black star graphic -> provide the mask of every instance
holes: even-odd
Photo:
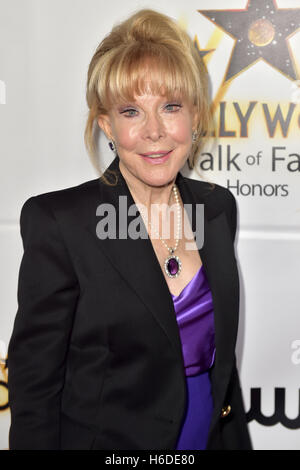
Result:
[[[219,26],[226,32],[230,34],[235,40],[235,44],[225,78],[225,82],[257,61],[262,59],[291,79],[297,79],[296,69],[287,39],[300,28],[300,8],[278,9],[275,0],[249,0],[245,10],[197,10],[203,15]]]
[[[195,39],[194,41],[194,45],[196,48],[201,58],[203,58],[208,54],[214,51],[216,50],[214,49],[205,50],[207,49],[201,49],[199,45],[198,40]]]
[[[201,58],[205,57],[206,55],[214,51],[214,49],[210,50],[200,50],[198,49],[199,54]]]

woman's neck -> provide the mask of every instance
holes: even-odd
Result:
[[[173,187],[174,187],[175,179],[164,186],[157,187],[153,187],[145,184],[141,181],[134,177],[120,164],[120,170],[127,184],[135,203],[143,218],[147,228],[150,229],[148,222],[156,233],[156,237],[158,233],[167,239],[174,239],[177,228],[176,228],[179,221],[178,206],[176,203]],[[183,205],[178,191],[180,210],[180,217],[182,217],[182,210]],[[152,231],[150,235],[154,235]]]
[[[120,162],[120,170],[125,180],[134,200],[136,204],[142,204],[148,211],[149,214],[152,206],[155,205],[160,206],[163,213],[165,208],[172,205],[175,203],[173,189],[176,177],[173,181],[168,182],[166,185],[157,187],[148,185],[139,180],[128,172]]]

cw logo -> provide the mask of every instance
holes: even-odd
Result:
[[[248,422],[255,420],[260,424],[266,426],[272,426],[280,422],[284,427],[291,429],[296,429],[300,428],[300,388],[299,390],[298,413],[298,417],[294,419],[288,418],[285,414],[285,388],[275,388],[275,408],[273,416],[266,416],[262,414],[261,407],[261,388],[252,388],[251,391],[251,406],[249,411],[246,415]]]

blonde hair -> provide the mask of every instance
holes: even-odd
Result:
[[[189,105],[194,108],[198,114],[198,121],[196,129],[197,139],[192,146],[188,161],[190,169],[194,168],[197,155],[212,127],[212,121],[208,90],[208,74],[199,53],[187,33],[178,26],[172,19],[165,15],[150,9],[144,9],[137,12],[121,23],[117,24],[98,46],[93,56],[88,69],[86,97],[89,110],[85,131],[85,143],[93,164],[96,166],[96,149],[95,136],[98,116],[107,114],[113,103],[133,100],[133,94],[140,95],[149,92],[149,81],[152,94],[164,95],[173,99],[178,95],[186,99]],[[104,180],[107,184],[111,184],[108,180]]]

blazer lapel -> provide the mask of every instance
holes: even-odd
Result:
[[[107,169],[117,171],[118,175],[118,182],[117,186],[109,186],[105,184],[99,179],[99,204],[104,203],[109,203],[114,206],[116,213],[116,229],[117,239],[108,238],[101,240],[98,239],[96,233],[96,224],[99,219],[89,224],[87,228],[95,239],[99,248],[102,252],[109,260],[113,266],[122,276],[155,318],[177,351],[181,353],[181,342],[171,295],[160,266],[153,249],[150,237],[133,239],[129,237],[125,239],[118,239],[120,217],[124,217],[124,213],[135,203],[127,185],[119,169],[119,158],[118,155]],[[127,222],[123,220],[126,228],[136,219],[138,214],[136,212],[133,216],[127,215]],[[125,210],[120,215],[119,205],[121,196],[125,197],[122,202],[125,204]],[[146,229],[142,221],[144,232]]]
[[[237,331],[238,305],[238,277],[230,230],[222,204],[216,204],[216,200],[207,188],[207,184],[199,185],[199,182],[188,179],[178,173],[176,181],[184,204],[191,204],[192,210],[190,221],[193,232],[196,233],[196,204],[204,204],[204,244],[199,250],[200,257],[211,289],[214,309],[216,355],[214,368],[219,380],[220,391],[216,390],[216,394],[222,399],[224,386],[228,382],[231,369]],[[88,225],[88,229],[97,242],[98,247],[114,266],[155,318],[178,353],[182,354],[181,342],[172,298],[167,284],[149,238],[137,238],[115,239],[107,238],[100,241],[96,234],[96,224],[98,220],[96,216],[94,221]],[[124,178],[119,169],[119,158],[117,155],[108,169],[118,172],[118,186],[108,186],[99,179],[99,203],[110,203],[115,207],[118,233],[120,212],[119,207],[119,196],[125,196],[126,210],[135,203]],[[136,212],[133,216],[128,216],[127,226],[138,216]]]

